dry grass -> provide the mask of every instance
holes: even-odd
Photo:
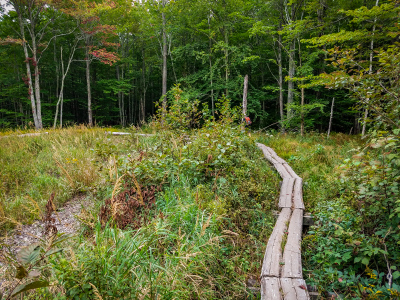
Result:
[[[82,125],[61,130],[45,130],[50,133],[36,136],[17,136],[23,132],[18,131],[0,132],[0,143],[0,197],[0,231],[12,227],[17,223],[28,223],[38,217],[38,212],[43,209],[51,193],[55,193],[54,203],[59,206],[77,193],[89,193],[93,191],[98,183],[102,181],[104,176],[99,170],[105,166],[105,162],[98,156],[104,147],[112,147],[117,146],[122,151],[129,149],[130,144],[129,137],[120,136],[116,137],[105,134],[105,130],[101,128],[87,128]],[[32,203],[38,204],[32,207]]]

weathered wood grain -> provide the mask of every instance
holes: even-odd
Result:
[[[278,162],[271,154],[268,150],[268,147],[262,144],[258,143],[257,144],[257,145],[262,151],[264,155],[264,157],[274,165],[278,163]]]
[[[275,160],[279,163],[283,164],[287,163],[287,162],[277,155],[275,151],[272,148],[268,147],[267,146],[267,150]]]
[[[295,178],[299,178],[299,177],[290,166],[289,164],[285,163],[284,164],[283,163],[284,167],[290,175],[291,177]]]
[[[288,300],[306,300],[310,299],[306,289],[306,285],[302,277],[301,250],[301,241],[304,205],[303,201],[302,186],[302,180],[286,162],[276,154],[274,150],[261,144],[256,144],[263,151],[264,157],[272,163],[283,180],[281,187],[279,201],[279,207],[282,209],[268,242],[263,261],[261,276],[261,300],[273,300],[277,299]],[[282,243],[286,233],[288,233],[285,247],[282,256]]]
[[[293,204],[295,209],[305,209],[303,199],[303,195],[302,186],[303,188],[302,179],[299,177],[298,176],[295,180],[293,192]]]
[[[280,278],[272,277],[263,277],[261,280],[261,299],[264,300],[283,300],[282,294],[281,293]]]
[[[291,208],[292,206],[292,199],[294,186],[295,180],[294,178],[286,177],[284,177],[282,183],[280,192],[279,203],[279,207],[282,208]]]
[[[281,278],[280,277],[280,282],[284,300],[309,300],[310,298],[306,289],[306,284],[304,280],[303,279]]]
[[[282,178],[292,178],[288,171],[285,169],[284,164],[280,163],[276,163],[275,165],[274,163],[274,166]]]
[[[267,246],[264,257],[261,274],[262,277],[266,276],[271,277],[280,277],[280,264],[282,257],[282,241],[286,231],[288,222],[289,222],[291,214],[291,208],[283,208],[276,223],[273,231],[268,241]]]
[[[302,278],[301,250],[302,221],[303,219],[303,209],[294,209],[291,217],[289,226],[288,231],[288,235],[287,240],[284,251],[283,258],[284,266],[283,264],[281,276],[288,278]]]

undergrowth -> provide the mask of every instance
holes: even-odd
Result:
[[[303,137],[288,134],[285,138],[275,136],[259,138],[277,151],[279,155],[291,164],[296,173],[303,178],[305,210],[313,213],[316,223],[303,238],[303,272],[307,283],[317,288],[324,299],[333,296],[343,299],[400,299],[400,293],[400,256],[399,247],[400,239],[399,222],[400,218],[399,179],[398,138],[386,133],[375,133],[365,148],[365,142],[342,134],[336,134],[327,139],[323,135],[309,134]]]

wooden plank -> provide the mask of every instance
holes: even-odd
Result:
[[[291,218],[288,230],[287,242],[285,246],[283,257],[282,277],[289,278],[302,278],[301,250],[302,221],[303,219],[303,209],[294,209]]]
[[[273,231],[268,241],[267,246],[264,257],[261,274],[262,277],[266,276],[271,277],[280,277],[280,264],[282,257],[282,243],[283,237],[287,228],[287,225],[290,219],[291,213],[291,208],[283,208],[276,223]]]
[[[280,163],[276,163],[275,165],[274,163],[274,166],[282,178],[292,178],[291,176],[284,167],[284,165]]]
[[[265,158],[273,164],[274,164],[278,163],[270,153],[267,149],[267,148],[269,148],[264,145],[259,143],[257,143],[257,145],[263,152]]]
[[[291,208],[292,206],[292,199],[294,186],[295,180],[296,179],[292,178],[285,177],[283,180],[281,187],[280,195],[279,200],[279,207],[282,208]]]
[[[266,149],[275,160],[279,163],[283,164],[287,163],[287,162],[277,155],[277,154],[272,148],[268,147],[265,147],[268,149]]]
[[[261,280],[261,300],[281,300],[283,299],[280,291],[280,279],[275,277],[263,277]]]
[[[282,290],[284,296],[284,300],[309,300],[310,298],[308,294],[305,281],[303,279],[281,278],[280,277],[280,282]]]
[[[289,165],[290,164],[285,163],[284,166],[285,168],[291,176],[291,177],[296,178],[298,178],[299,177]]]
[[[297,209],[305,209],[303,199],[302,184],[302,180],[299,176],[298,178],[296,178],[294,185],[293,196],[293,200],[294,208]]]
[[[131,135],[131,133],[123,132],[116,132],[106,131],[106,134],[117,135]]]
[[[29,133],[18,135],[16,136],[20,137],[33,136],[38,136],[42,134],[50,134],[47,132],[40,132],[42,133],[38,132],[40,133]]]

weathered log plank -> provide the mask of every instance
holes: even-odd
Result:
[[[282,257],[282,243],[283,237],[287,228],[287,225],[290,219],[291,213],[291,208],[283,208],[276,223],[273,231],[268,241],[267,246],[264,257],[261,274],[262,277],[266,276],[271,277],[280,277],[280,264]]]
[[[34,136],[38,136],[44,134],[49,134],[49,132],[39,132],[37,133],[29,133],[17,135],[19,137]]]
[[[284,163],[284,165],[283,163],[284,167],[291,176],[291,177],[296,178],[298,178],[299,177],[289,165],[290,164]]]
[[[284,296],[284,300],[308,300],[310,299],[306,288],[306,284],[304,280],[303,279],[281,278],[280,277],[280,282],[282,290]]]
[[[261,299],[264,300],[281,300],[283,299],[281,294],[280,279],[275,277],[264,277],[262,278],[261,279]]]
[[[265,145],[258,143],[257,142],[257,146],[261,149],[263,153],[265,158],[273,164],[274,164],[274,165],[278,163],[278,162],[271,154],[268,150],[268,146],[267,148]]]
[[[295,209],[305,209],[303,200],[302,183],[302,178],[298,177],[297,177],[294,184],[293,195],[293,204]]]
[[[282,208],[291,208],[292,206],[292,199],[295,180],[294,178],[286,177],[284,177],[282,182],[279,200],[279,207]]]
[[[302,278],[301,250],[302,221],[303,219],[303,209],[294,209],[291,218],[288,230],[288,236],[284,251],[283,258],[282,277],[289,278]]]
[[[285,169],[284,164],[280,163],[276,163],[275,165],[274,163],[274,166],[282,178],[292,178],[292,177],[289,172]]]
[[[268,147],[267,146],[267,150],[271,155],[274,159],[278,161],[278,163],[285,164],[287,164],[287,162],[279,156],[277,154],[272,148]]]

